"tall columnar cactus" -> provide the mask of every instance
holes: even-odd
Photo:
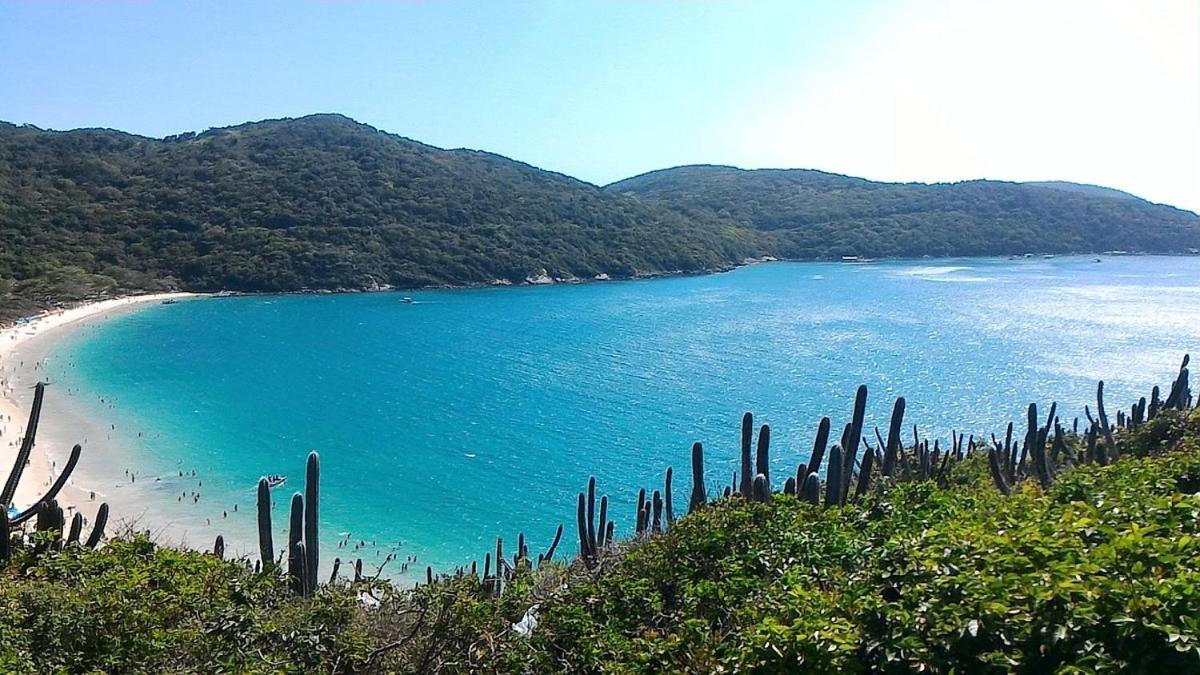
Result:
[[[770,499],[770,491],[766,476],[760,472],[755,478],[752,489],[752,501],[763,503],[767,503]]]
[[[906,404],[905,398],[899,396],[894,405],[890,421],[888,435],[883,457],[883,463],[881,469],[882,475],[887,476],[895,475],[897,456],[900,451],[902,443],[900,436]]]
[[[803,499],[814,505],[819,505],[821,497],[821,486],[818,474],[814,473],[809,473],[805,480],[801,491]]]
[[[78,544],[82,532],[83,522],[83,517],[81,513],[77,512],[73,515],[66,542],[69,545]]]
[[[0,508],[0,566],[4,566],[11,559],[12,549],[12,544],[11,540],[12,534],[10,519],[6,508]]]
[[[45,383],[39,381],[35,386],[35,393],[30,415],[21,444],[16,455],[13,468],[6,481],[2,491],[0,491],[0,505],[10,505],[14,497],[21,477],[28,462],[35,440],[45,394]]]
[[[545,553],[541,556],[543,561],[546,562],[552,560],[562,536],[564,528],[561,522],[557,527],[556,533],[550,546]]]
[[[842,477],[843,469],[843,453],[840,445],[836,444],[829,450],[829,462],[827,466],[825,508],[841,505],[842,499],[843,481]]]
[[[859,478],[854,495],[855,500],[859,499],[866,494],[870,487],[874,460],[874,454],[868,446],[863,457],[859,474]]]
[[[842,499],[844,503],[855,464],[858,447],[861,438],[867,398],[867,389],[866,385],[860,385],[856,393],[853,415],[847,439],[842,448],[844,455],[844,472],[842,477],[843,483],[841,490]]]
[[[771,489],[770,462],[769,454],[770,450],[770,437],[771,431],[769,426],[765,424],[760,427],[756,450],[756,479],[760,474],[764,480],[766,489],[769,493]]]
[[[265,478],[260,478],[257,490],[257,522],[259,542],[260,558],[263,572],[270,572],[275,564],[275,551],[273,543],[272,518],[271,513],[271,495],[269,481]]]
[[[0,509],[5,509],[12,504],[35,443],[44,401],[46,384],[41,381],[35,385],[34,398],[24,435],[15,458],[13,468],[0,491]],[[35,501],[24,511],[11,518],[11,525],[15,526],[20,525],[37,515],[42,504],[55,500],[58,494],[68,481],[79,460],[82,448],[78,445],[74,445],[66,464],[55,481],[47,492]]]
[[[1030,445],[1029,451],[1033,461],[1034,471],[1043,488],[1048,489],[1053,482],[1049,460],[1046,450],[1046,437],[1048,429],[1039,428],[1036,404],[1031,403],[1028,408],[1028,421],[1029,429],[1027,433],[1027,441]],[[1053,405],[1051,411],[1053,417]]]
[[[586,495],[581,492],[577,498],[577,526],[580,556],[590,569],[595,564],[595,556],[590,547],[591,540],[588,534],[588,525],[586,511]]]
[[[1003,463],[1003,451],[998,443],[994,443],[993,447],[989,448],[988,458],[989,462],[989,467],[993,480],[997,487],[1003,494],[1007,495],[1011,494],[1011,488],[1004,474]]]
[[[102,540],[109,515],[109,507],[107,503],[102,503],[99,508],[93,523],[93,527],[85,544],[86,548],[95,549]]]
[[[819,423],[817,433],[805,476],[806,475],[818,473],[826,451],[831,427],[831,420],[827,417],[823,417]]]
[[[1100,429],[1104,436],[1105,440],[1105,452],[1108,460],[1112,460],[1116,458],[1118,452],[1114,437],[1105,411],[1103,394],[1104,388],[1104,383],[1101,379],[1098,384],[1097,389],[1097,416],[1099,420]]]
[[[607,518],[608,502],[608,496],[606,495],[601,497],[599,510],[598,523],[596,530],[597,541],[596,543],[597,553],[601,550],[609,543],[608,538],[608,527],[609,523]]]
[[[741,474],[739,490],[743,495],[748,497],[752,488],[753,474],[753,465],[751,457],[751,448],[753,432],[753,415],[747,411],[743,416],[741,430]]]
[[[692,445],[691,461],[692,469],[692,484],[691,497],[689,503],[689,513],[693,512],[705,505],[707,498],[704,471],[704,459],[702,443],[697,442]]]
[[[669,527],[674,524],[675,518],[673,506],[673,492],[672,488],[673,476],[673,467],[667,467],[664,480],[664,494],[666,523]],[[603,526],[601,529],[601,536],[603,536]]]
[[[302,549],[304,526],[304,500],[302,494],[295,492],[292,497],[290,505],[288,548],[288,575],[290,586],[296,594],[301,595],[305,594],[307,590],[306,572],[307,562],[306,552]]]
[[[1163,405],[1165,409],[1185,410],[1190,403],[1191,396],[1189,385],[1189,372],[1188,367],[1190,359],[1190,355],[1185,355],[1177,376],[1173,383],[1167,398]]]
[[[319,491],[320,470],[318,453],[314,451],[309,454],[306,466],[306,477],[304,507],[304,538],[307,570],[306,577],[306,595],[310,595],[315,592],[317,581],[317,573],[319,565]]]

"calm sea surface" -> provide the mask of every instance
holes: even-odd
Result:
[[[690,443],[704,441],[711,483],[726,482],[737,463],[740,414],[748,410],[772,426],[775,473],[789,472],[807,458],[819,417],[829,414],[838,430],[850,417],[854,388],[864,382],[870,390],[868,424],[884,426],[894,396],[907,396],[908,423],[948,440],[951,428],[978,434],[999,430],[1031,401],[1057,400],[1068,420],[1094,399],[1095,379],[1106,378],[1113,409],[1170,380],[1184,351],[1200,349],[1200,257],[1091,257],[1020,260],[945,260],[857,265],[789,263],[759,265],[716,276],[515,289],[213,299],[148,308],[62,342],[48,367],[60,384],[83,392],[73,397],[122,439],[122,455],[89,459],[87,473],[105,494],[137,491],[149,521],[172,520],[190,526],[196,544],[220,530],[235,550],[254,551],[253,490],[260,475],[282,472],[290,479],[277,493],[276,526],[284,525],[288,493],[303,486],[304,457],[313,448],[322,454],[323,555],[379,562],[390,551],[419,560],[406,576],[479,560],[502,534],[510,550],[522,531],[535,552],[546,547],[558,522],[567,523],[563,549],[574,550],[574,501],[591,473],[612,499],[619,530],[629,532],[638,487],[660,487],[665,467],[676,467],[676,510],[687,505]],[[338,532],[366,543],[359,551],[337,548]],[[131,486],[122,472],[133,466],[140,480]]]

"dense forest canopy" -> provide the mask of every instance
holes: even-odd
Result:
[[[389,134],[335,114],[273,120],[158,139],[99,129],[58,132],[0,122],[0,321],[52,302],[114,292],[168,288],[257,291],[515,283],[544,274],[555,278],[623,277],[720,269],[760,256],[809,259],[846,255],[901,256],[1121,250],[1156,252],[1183,251],[1200,242],[1200,218],[1191,213],[1060,184],[1027,185],[982,181],[946,185],[886,184],[812,171],[745,171],[724,167],[683,167],[646,174],[602,188],[489,153],[436,148]]]
[[[648,204],[660,204],[693,219],[719,218],[738,226],[776,234],[774,254],[791,258],[824,258],[852,255],[875,257],[905,257],[1121,251],[1162,253],[1184,251],[1200,245],[1200,219],[1193,213],[1147,202],[1117,190],[1069,183],[1017,183],[981,180],[947,184],[883,183],[811,170],[747,170],[718,166],[687,166],[653,172],[611,184],[607,189],[636,197]]]

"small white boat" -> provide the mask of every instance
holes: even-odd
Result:
[[[415,302],[413,298],[408,296],[406,296],[402,298],[402,302],[405,304],[415,304]]]

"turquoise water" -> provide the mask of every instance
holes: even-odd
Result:
[[[146,518],[190,521],[199,540],[205,517],[241,550],[254,550],[252,492],[259,475],[288,473],[288,493],[302,484],[304,457],[311,448],[322,452],[325,560],[356,555],[334,547],[339,531],[369,543],[360,553],[370,564],[392,549],[442,570],[481,557],[499,534],[511,543],[522,530],[535,551],[545,548],[558,522],[567,524],[564,549],[574,550],[574,504],[589,474],[595,474],[621,530],[629,531],[638,487],[659,487],[665,467],[676,466],[676,510],[686,504],[690,444],[704,441],[711,483],[726,482],[737,465],[740,414],[749,409],[772,427],[775,471],[785,473],[807,458],[818,419],[829,414],[837,429],[848,420],[855,386],[865,382],[871,391],[868,423],[883,426],[895,395],[908,397],[908,423],[948,440],[950,428],[981,434],[1020,418],[1026,402],[1057,400],[1068,420],[1093,399],[1096,378],[1108,379],[1110,406],[1125,405],[1171,377],[1183,352],[1200,346],[1200,257],[1110,257],[1096,264],[1091,257],[1023,260],[945,260],[861,265],[790,263],[758,265],[715,276],[533,288],[412,292],[417,304],[403,304],[400,294],[257,297],[203,300],[149,308],[63,343],[53,360],[59,382],[80,390],[106,423],[112,417],[129,448],[124,457],[92,470],[116,486],[124,464],[136,467],[143,496],[151,502]],[[199,505],[174,499],[192,484],[176,473],[194,468],[204,481]],[[283,524],[286,501],[280,493],[275,523]]]

